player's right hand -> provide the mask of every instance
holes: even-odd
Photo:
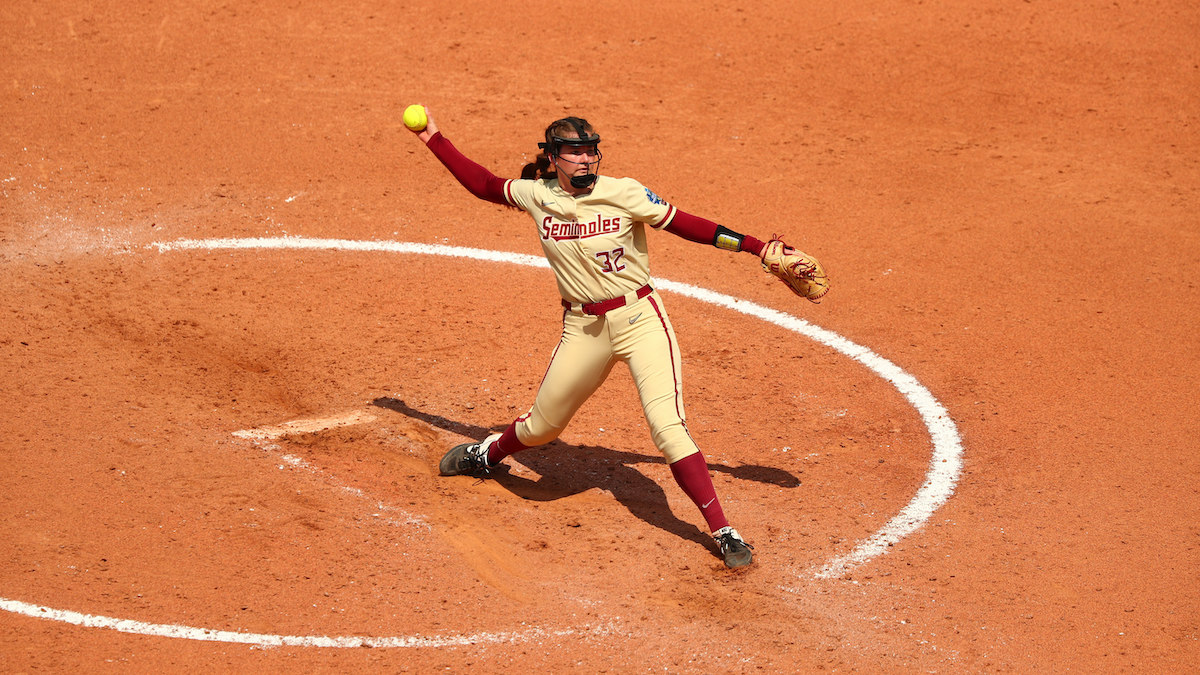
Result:
[[[418,132],[414,132],[422,142],[427,144],[431,137],[438,132],[438,127],[429,108],[425,105],[425,109],[427,120],[425,128]]]

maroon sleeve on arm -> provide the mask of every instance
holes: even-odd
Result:
[[[712,244],[716,234],[718,225],[714,222],[676,209],[670,222],[664,229],[683,238],[697,243]]]
[[[460,183],[473,195],[481,199],[508,207],[510,204],[505,197],[504,190],[505,179],[497,177],[487,169],[467,158],[447,139],[439,131],[429,139],[427,146]]]
[[[707,244],[714,244],[718,232],[721,226],[714,222],[676,209],[670,222],[665,226],[665,230],[690,241]],[[763,242],[751,236],[742,236],[741,250],[760,256],[764,246]],[[726,229],[727,234],[731,233]]]

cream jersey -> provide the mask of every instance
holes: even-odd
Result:
[[[535,180],[511,179],[504,183],[504,197],[510,204],[529,213],[537,226],[544,254],[554,274],[562,299],[572,303],[592,303],[623,296],[646,285],[650,278],[645,226],[660,229],[667,226],[675,216],[676,209],[634,179],[599,176],[590,192],[574,197],[560,187],[556,178]]]

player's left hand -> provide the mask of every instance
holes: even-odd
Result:
[[[784,282],[794,293],[815,303],[819,303],[821,298],[829,291],[829,279],[821,264],[814,258],[789,246],[776,236],[763,249],[761,259],[763,268]]]

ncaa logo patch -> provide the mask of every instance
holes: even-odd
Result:
[[[665,205],[668,203],[658,196],[652,191],[648,188],[644,188],[648,201],[654,204],[661,205]]]

